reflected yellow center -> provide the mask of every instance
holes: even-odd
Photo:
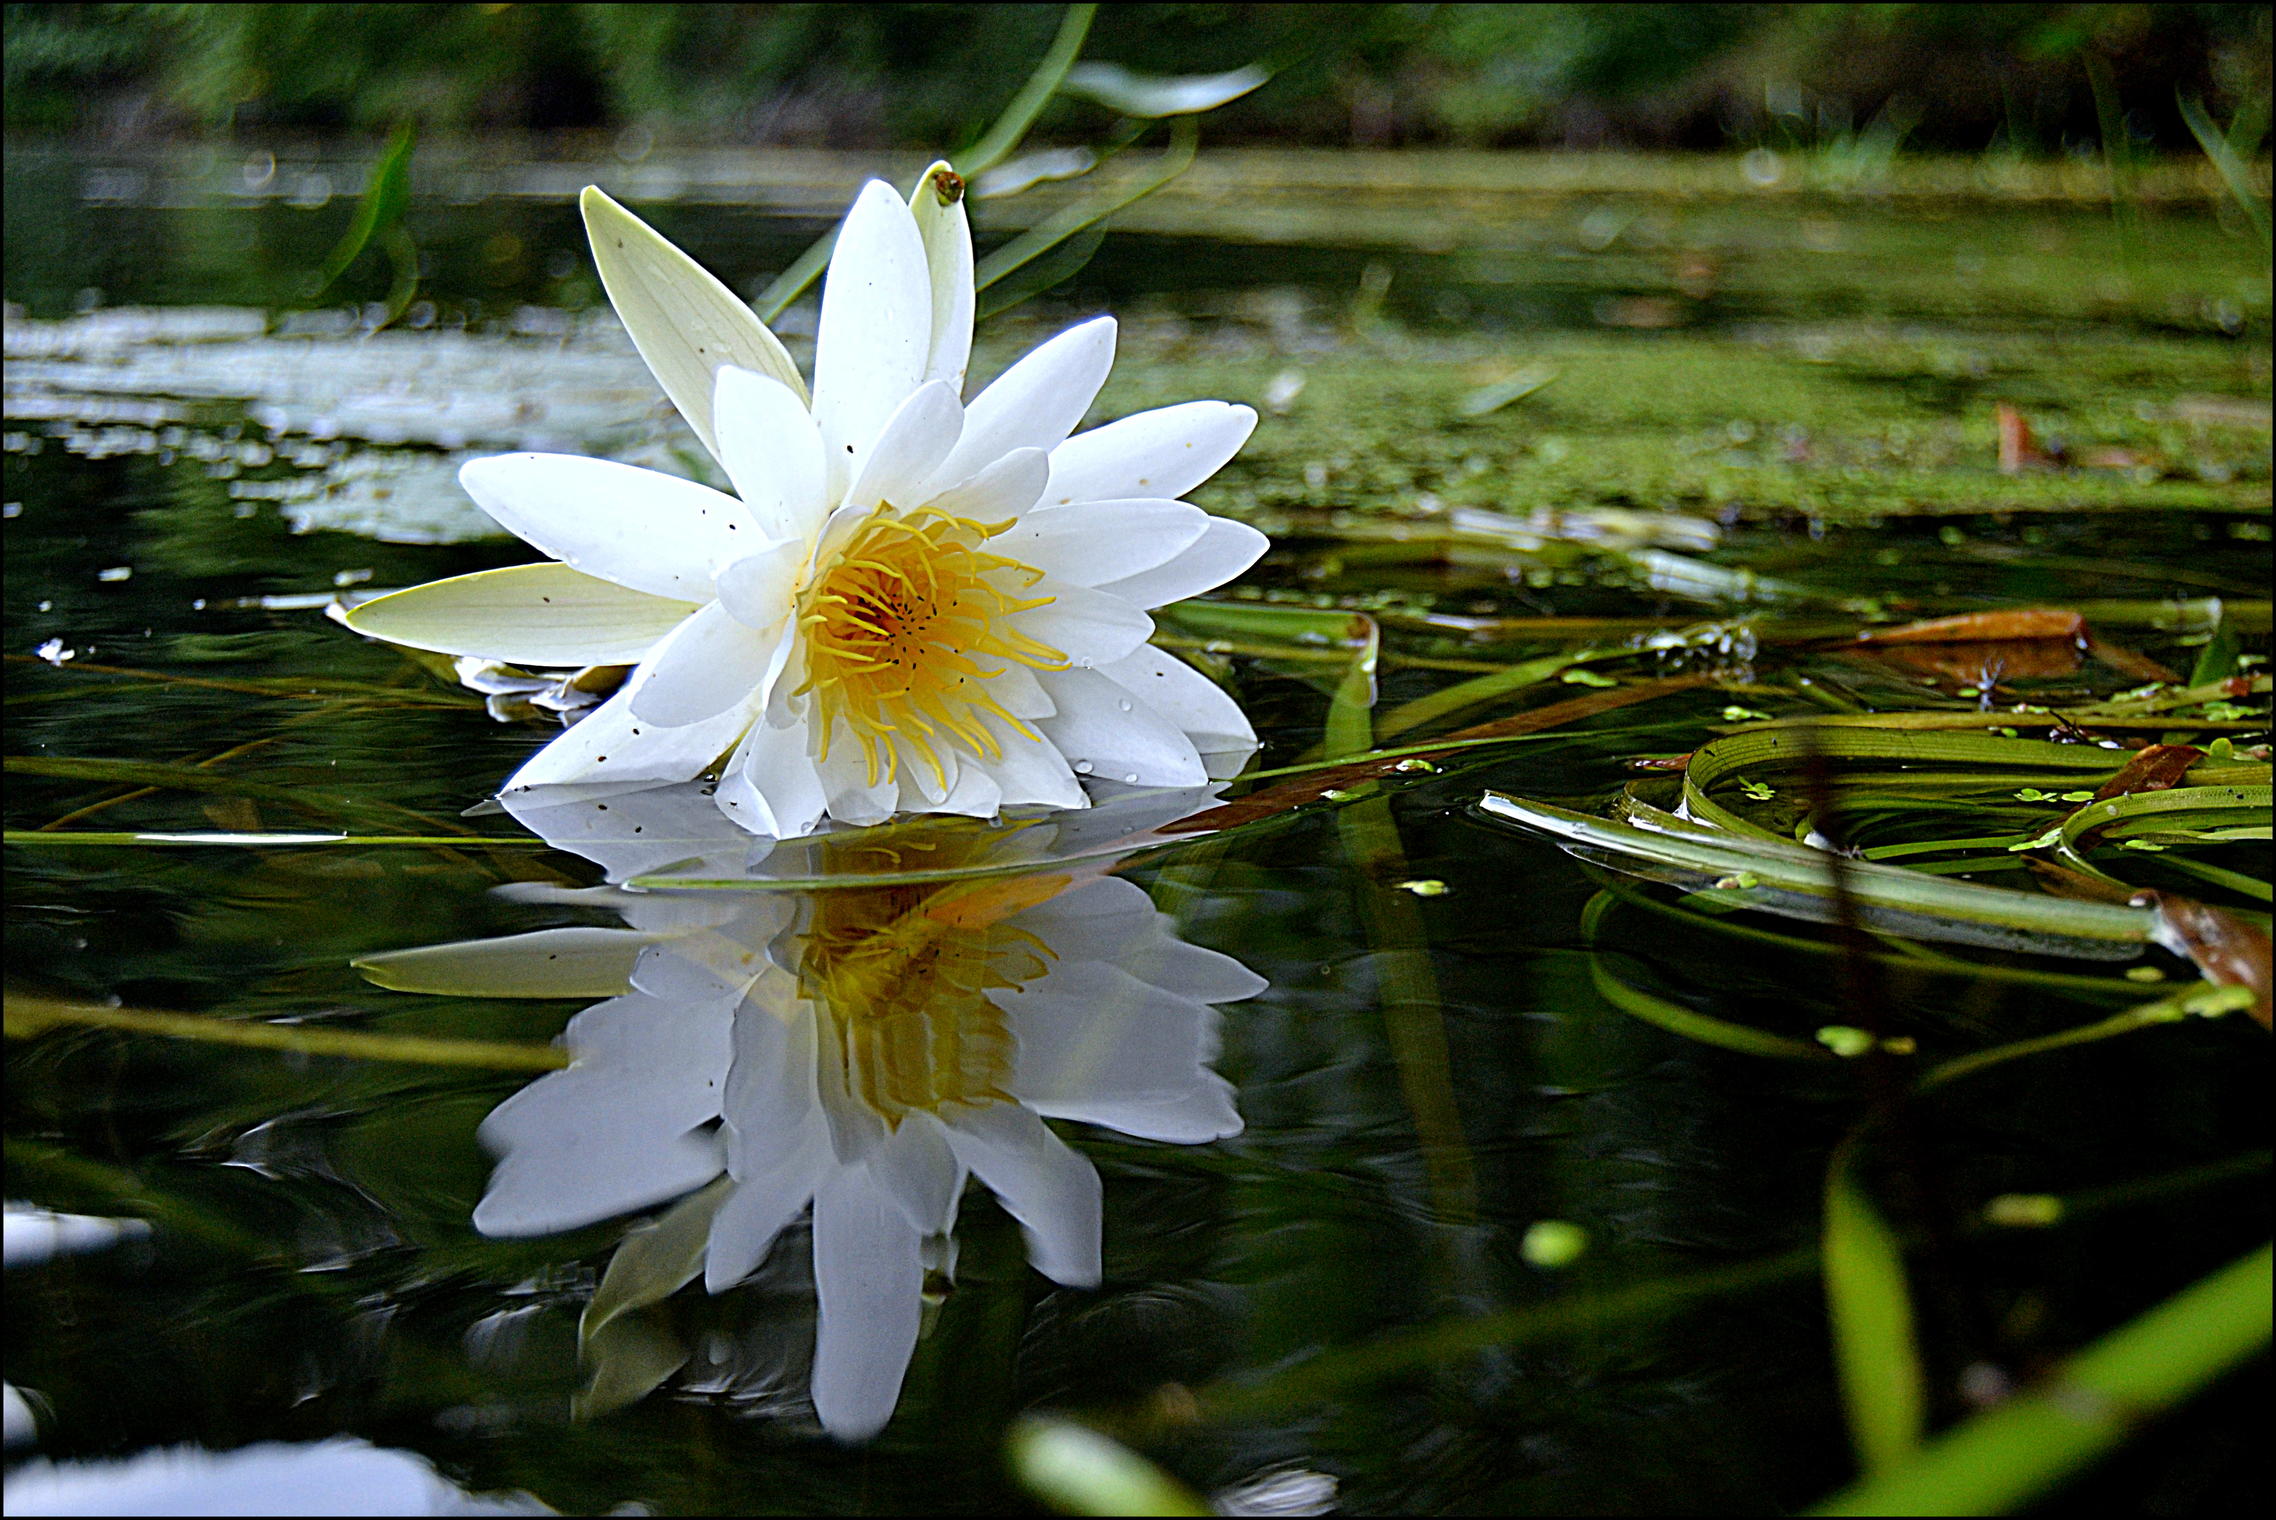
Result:
[[[800,960],[801,993],[823,1009],[824,1059],[837,1064],[844,1091],[895,1129],[908,1113],[1013,1100],[1009,1090],[1016,1047],[1003,1013],[987,994],[1031,982],[1046,971],[1054,953],[1033,934],[1002,923],[1013,912],[1054,895],[1068,883],[1065,876],[951,884],[836,890],[817,893]]]
[[[982,547],[1011,524],[983,524],[927,510],[897,516],[888,508],[862,527],[841,552],[817,571],[799,602],[799,625],[806,652],[805,680],[798,693],[812,693],[826,760],[841,723],[864,753],[870,785],[896,779],[903,756],[926,765],[937,787],[947,786],[944,752],[959,748],[978,757],[1000,759],[999,741],[985,720],[991,716],[1032,741],[1039,737],[989,692],[988,683],[1015,663],[1038,669],[1066,669],[1066,655],[1009,627],[1010,615],[1048,604],[1052,597],[1024,597],[1042,572]]]

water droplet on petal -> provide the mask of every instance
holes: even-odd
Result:
[[[1082,775],[1091,774],[1094,769],[1093,763],[1087,760],[1079,760],[1074,762],[1072,768],[1075,773]]]
[[[1131,784],[1137,784],[1139,781],[1139,774],[1135,772],[1125,773],[1125,782]]]
[[[1133,702],[1126,698],[1119,700],[1118,705],[1119,709],[1124,712],[1129,712],[1133,710]]]

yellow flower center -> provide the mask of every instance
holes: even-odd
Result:
[[[1043,975],[1054,955],[1033,933],[1004,926],[1003,919],[1064,889],[1069,878],[1055,877],[832,890],[815,893],[813,916],[800,951],[800,991],[823,1011],[824,1062],[834,1064],[842,1090],[895,1129],[910,1112],[1010,1101],[1015,1042],[989,991],[1016,987]]]
[[[1007,626],[1010,615],[1050,603],[1051,597],[1022,598],[1042,572],[981,547],[1011,524],[986,525],[928,510],[897,516],[888,505],[813,577],[799,603],[799,624],[806,648],[805,681],[796,694],[813,693],[825,760],[841,722],[863,750],[870,784],[895,779],[903,752],[926,764],[937,787],[948,785],[942,751],[960,748],[978,757],[1000,759],[1001,746],[984,718],[990,714],[1032,741],[1040,737],[991,695],[987,684],[1014,662],[1038,669],[1065,669],[1066,655]]]

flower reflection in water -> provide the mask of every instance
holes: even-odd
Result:
[[[574,1064],[517,1092],[486,1119],[481,1136],[499,1159],[474,1223],[496,1237],[551,1233],[662,1204],[715,1182],[699,1271],[714,1294],[745,1280],[811,1204],[814,1277],[819,1304],[811,1394],[823,1426],[844,1439],[870,1436],[889,1419],[918,1336],[927,1270],[953,1267],[952,1229],[967,1179],[976,1177],[1022,1226],[1032,1264],[1060,1284],[1090,1286],[1100,1277],[1101,1193],[1097,1171],[1042,1122],[1073,1118],[1160,1142],[1201,1143],[1239,1131],[1231,1086],[1213,1071],[1219,1003],[1253,997],[1266,983],[1228,957],[1184,943],[1139,887],[1107,872],[1145,830],[1207,803],[1201,792],[1130,798],[1101,809],[1006,824],[936,818],[770,847],[736,831],[692,787],[591,799],[516,798],[514,813],[550,840],[600,861],[614,879],[667,867],[682,876],[845,880],[839,887],[655,892],[520,886],[511,895],[613,910],[630,928],[556,930],[373,957],[363,965],[378,980],[404,989],[534,995],[616,991],[567,1025]]]

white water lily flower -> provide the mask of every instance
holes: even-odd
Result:
[[[383,984],[409,990],[533,996],[617,993],[573,1018],[562,1036],[575,1061],[514,1094],[484,1121],[481,1138],[500,1158],[473,1221],[490,1236],[551,1234],[668,1203],[720,1179],[701,1249],[641,1293],[653,1302],[699,1272],[712,1293],[741,1283],[810,1206],[818,1310],[811,1390],[823,1426],[845,1440],[869,1437],[890,1418],[919,1333],[925,1274],[953,1264],[953,1227],[967,1179],[977,1178],[1022,1225],[1033,1265],[1059,1283],[1093,1286],[1101,1273],[1102,1198],[1096,1170],[1042,1122],[1059,1116],[1175,1144],[1211,1141],[1241,1129],[1230,1085],[1209,1068],[1218,1046],[1215,1004],[1253,997],[1266,983],[1228,957],[1184,943],[1139,887],[1112,875],[1083,829],[1046,819],[1007,829],[932,818],[872,831],[819,836],[800,864],[846,875],[925,867],[935,879],[824,890],[648,893],[535,886],[509,889],[514,897],[610,908],[633,927],[560,929],[370,957],[360,965]],[[561,844],[632,869],[656,862],[660,838],[715,866],[736,854],[716,837],[731,828],[692,787],[550,803],[543,792],[509,800],[515,814]],[[1178,816],[1202,797],[1192,794],[1119,808],[1126,833]],[[1034,864],[1036,872],[970,876],[1009,864]]]
[[[719,806],[753,832],[788,838],[828,820],[869,825],[906,810],[989,816],[1008,804],[1083,805],[1083,775],[1146,786],[1189,786],[1237,771],[1257,741],[1237,705],[1206,677],[1150,645],[1148,609],[1210,589],[1245,570],[1266,547],[1262,534],[1179,500],[1233,456],[1255,424],[1253,409],[1210,400],[1163,408],[1073,435],[1110,369],[1116,328],[1109,317],[1082,324],[1036,348],[967,405],[959,399],[973,318],[970,239],[954,177],[935,165],[911,205],[872,180],[845,219],[825,284],[811,404],[794,366],[751,311],[687,258],[596,190],[586,191],[587,222],[607,288],[644,358],[734,483],[735,494],[607,461],[531,453],[473,460],[460,479],[495,519],[558,561],[457,578],[371,601],[350,616],[352,627],[400,643],[528,665],[635,665],[622,690],[526,764],[507,786],[682,781],[720,766]]]

